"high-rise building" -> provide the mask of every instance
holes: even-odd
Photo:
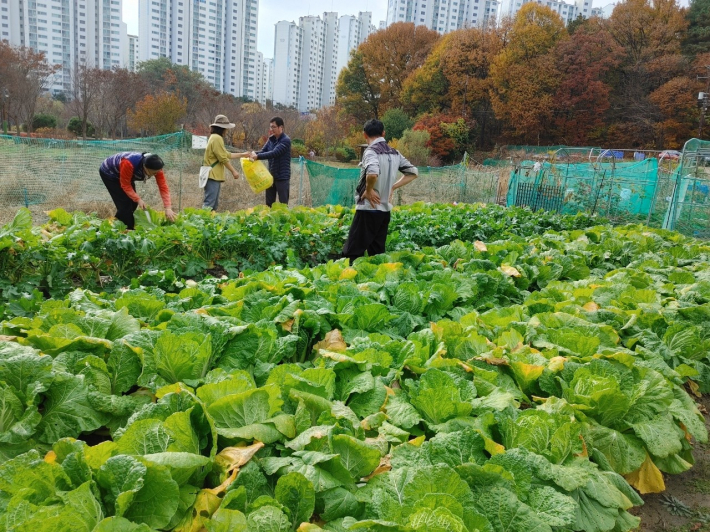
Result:
[[[301,111],[306,112],[334,103],[337,79],[340,72],[348,63],[352,51],[377,29],[372,25],[372,14],[368,12],[360,12],[357,16],[345,15],[340,17],[334,12],[325,12],[322,16],[308,16],[300,17],[298,26],[294,22],[282,21],[276,25],[274,56],[273,102],[296,107]]]
[[[256,95],[255,100],[264,106],[268,100],[273,100],[273,59],[264,59],[262,52],[257,52]]]
[[[281,21],[276,24],[275,30],[273,92],[273,102],[288,106],[298,106],[300,99],[300,84],[302,41],[302,29],[293,22]]]
[[[256,55],[258,0],[139,0],[139,48],[141,61],[165,57],[174,63],[188,66],[191,70],[201,73],[207,81],[220,91],[254,99],[256,95],[256,81],[257,59]]]
[[[500,12],[500,18],[505,16],[514,17],[523,5],[530,2],[534,2],[540,5],[548,7],[560,15],[565,24],[568,24],[579,16],[586,18],[593,16],[592,9],[592,0],[574,0],[574,3],[567,3],[561,0],[502,0]]]
[[[323,38],[323,70],[320,94],[320,106],[331,105],[335,99],[335,93],[338,71],[338,35],[339,25],[338,14],[334,12],[326,12],[323,17],[324,21]]]
[[[323,79],[324,43],[324,23],[319,16],[306,16],[299,19],[302,37],[301,72],[300,76],[301,82],[301,88],[298,101],[298,108],[303,111],[307,111],[321,107],[321,96]]]
[[[397,22],[410,22],[416,25],[422,25],[443,34],[463,28],[481,26],[496,20],[499,3],[498,0],[388,0],[387,25]]]
[[[138,63],[140,62],[139,53],[139,40],[138,36],[128,34],[127,37],[128,43],[127,62],[126,67],[129,71],[134,72],[136,71]]]
[[[72,88],[72,72],[77,64],[106,69],[126,66],[128,45],[126,25],[122,21],[122,0],[0,0],[0,40],[7,40],[12,46],[25,46],[44,53],[48,63],[61,67],[52,80],[51,91],[69,93]]]

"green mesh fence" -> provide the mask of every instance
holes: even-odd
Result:
[[[615,223],[644,222],[651,226],[677,230],[691,236],[710,239],[710,142],[693,139],[687,142],[679,159],[652,152],[559,146],[506,146],[500,150],[506,159],[487,159],[483,166],[468,166],[466,157],[459,165],[438,168],[419,167],[419,178],[394,193],[393,204],[408,204],[418,201],[448,203],[461,202],[501,203],[568,213],[585,212],[603,215]],[[157,137],[106,141],[73,141],[0,135],[0,222],[8,222],[19,207],[28,206],[37,214],[59,207],[69,210],[96,211],[105,216],[113,214],[114,207],[98,173],[99,164],[108,156],[121,151],[149,151],[160,154],[166,164],[166,173],[174,208],[201,207],[203,191],[197,186],[197,177],[204,151],[192,149],[190,134],[181,132]],[[319,206],[329,204],[352,206],[360,169],[329,166],[300,158],[292,160],[291,205]],[[220,210],[237,210],[264,203],[263,194],[253,194],[244,180],[227,179],[220,194]],[[161,208],[160,196],[154,182],[136,183],[138,194],[152,207]],[[514,165],[513,160],[520,161],[520,153],[531,155]]]
[[[484,167],[468,168],[466,156],[460,165],[441,167],[419,167],[419,178],[396,191],[393,198],[393,204],[409,204],[419,201],[443,203],[465,202],[470,203],[477,202],[492,203],[498,201],[501,171]],[[306,165],[310,185],[312,206],[335,204],[353,207],[355,191],[360,174],[359,168],[338,168],[307,160]]]
[[[311,205],[315,207],[330,204],[335,205],[352,206],[354,202],[355,189],[358,181],[360,172],[359,168],[339,168],[307,160],[305,163],[310,183],[311,199]]]
[[[165,170],[174,209],[199,208],[203,202],[203,190],[198,187],[198,175],[205,149],[192,149],[191,134],[183,132],[173,134],[146,138],[102,141],[63,140],[32,138],[0,135],[0,223],[7,223],[19,208],[25,206],[30,208],[38,221],[43,221],[45,211],[60,207],[69,210],[80,210],[99,213],[102,217],[115,214],[115,207],[98,174],[99,165],[108,156],[124,151],[155,152],[165,160]],[[222,187],[219,203],[219,211],[235,211],[264,203],[264,193],[253,194],[244,179],[234,180],[229,177]],[[296,158],[292,163],[291,204],[307,204],[310,191],[303,164]],[[147,183],[136,182],[136,191],[152,208],[162,209],[162,202],[155,182],[150,179]]]
[[[0,135],[0,209],[15,209],[21,206],[41,205],[47,209],[58,207],[78,209],[90,207],[93,203],[111,201],[98,173],[98,169],[102,161],[112,154],[124,151],[154,152],[160,154],[166,164],[166,175],[172,192],[180,190],[182,177],[187,166],[195,161],[186,153],[190,135],[181,133],[154,137],[113,141],[75,141],[21,137]],[[159,193],[154,183],[136,183],[138,193],[148,201],[159,201]],[[180,197],[173,194],[174,207],[179,207]]]
[[[574,147],[563,145],[546,146],[526,145],[506,145],[499,148],[500,158],[513,157],[540,156],[544,156],[553,157],[557,154],[566,155],[573,153],[580,153],[593,151],[600,149],[595,147]]]
[[[656,192],[658,169],[658,159],[651,158],[636,162],[618,162],[614,159],[601,158],[595,163],[566,163],[560,164],[525,161],[511,172],[507,196],[507,205],[528,206],[534,210],[543,209],[566,213],[586,212],[601,215],[617,223],[625,223],[635,221],[645,221],[651,209]]]
[[[678,231],[684,234],[701,238],[710,238],[710,141],[703,141],[696,139],[691,139],[685,145],[677,167],[673,172],[662,176],[659,180],[659,192],[656,196],[656,202],[653,219],[654,224],[658,224],[662,213],[661,227]]]

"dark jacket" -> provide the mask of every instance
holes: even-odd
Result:
[[[285,181],[290,180],[291,172],[291,139],[284,133],[277,139],[272,134],[269,138],[261,150],[257,154],[257,159],[262,160],[269,160],[269,170],[275,181]]]

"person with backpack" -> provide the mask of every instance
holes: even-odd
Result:
[[[117,208],[116,218],[125,224],[129,230],[133,230],[135,226],[134,213],[137,207],[144,210],[148,207],[136,192],[135,181],[145,181],[154,176],[162,199],[165,210],[166,218],[171,221],[175,220],[176,216],[171,207],[170,191],[163,170],[164,162],[157,154],[133,152],[122,152],[109,157],[102,162],[99,171],[100,176]]]

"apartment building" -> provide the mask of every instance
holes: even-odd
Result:
[[[300,65],[301,71],[300,77],[301,81],[301,88],[298,100],[298,108],[303,111],[320,108],[323,79],[325,46],[324,32],[325,24],[319,16],[307,16],[299,18],[299,24],[301,31],[301,37],[302,49]]]
[[[304,113],[334,103],[337,80],[340,72],[348,63],[352,51],[377,29],[372,25],[372,14],[368,12],[360,12],[357,16],[349,15],[340,16],[335,12],[326,12],[321,16],[305,16],[299,18],[299,23],[283,21],[276,24],[274,55],[273,102],[296,107]]]
[[[514,17],[523,5],[529,2],[533,1],[540,5],[548,7],[560,15],[563,21],[568,24],[579,16],[587,19],[596,14],[592,8],[592,0],[575,0],[574,3],[569,3],[559,0],[502,0],[500,12],[500,18],[505,16]]]
[[[237,96],[255,99],[257,82],[257,36],[258,0],[139,0],[139,58],[143,61],[165,57],[174,63],[188,66],[192,70],[200,73],[217,90]]]
[[[140,61],[139,52],[139,39],[137,35],[127,35],[128,46],[127,57],[127,62],[126,67],[130,72],[135,72]]]
[[[273,102],[287,106],[298,106],[300,102],[301,78],[302,29],[295,22],[281,21],[275,25],[275,38],[273,63],[274,67],[273,86]]]
[[[408,22],[423,26],[443,34],[463,28],[482,26],[496,20],[499,6],[499,0],[388,0],[387,25],[397,22]]]
[[[0,0],[0,40],[7,40],[12,46],[25,46],[44,53],[48,63],[62,67],[53,78],[50,90],[54,93],[71,93],[73,68],[77,64],[106,69],[125,66],[127,62],[128,41],[126,25],[122,21],[122,0]]]
[[[274,65],[273,59],[264,59],[262,52],[257,52],[257,57],[256,61],[257,65],[256,84],[256,93],[255,100],[264,106],[267,101],[273,100],[273,78],[274,72],[273,63]]]

